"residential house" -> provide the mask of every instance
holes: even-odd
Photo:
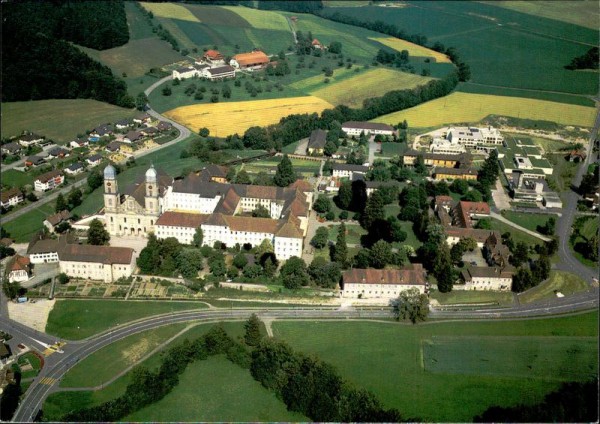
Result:
[[[103,158],[100,154],[95,154],[85,159],[89,167],[94,167],[98,165],[102,162]]]
[[[45,137],[32,133],[28,133],[30,134],[24,134],[18,137],[17,140],[20,145],[24,147],[26,147],[40,143],[44,141]]]
[[[235,78],[235,68],[229,65],[225,65],[220,67],[210,68],[206,68],[206,75],[208,79],[213,80],[221,80],[227,78]]]
[[[120,130],[126,129],[129,128],[134,125],[134,124],[133,120],[129,118],[125,118],[125,119],[120,120],[115,123],[115,127]]]
[[[221,166],[213,164],[209,164],[200,171],[199,175],[202,180],[208,182],[227,183],[226,177],[228,172],[228,168],[224,166]]]
[[[11,142],[3,145],[2,145],[0,149],[3,154],[12,155],[16,155],[20,153],[21,151],[21,147],[18,143],[12,142]]]
[[[224,64],[224,57],[218,50],[210,49],[206,51],[202,57],[203,60],[212,64],[216,65],[220,64]]]
[[[64,176],[61,170],[54,170],[38,176],[34,182],[34,189],[37,191],[46,191],[51,190],[60,185],[64,182]]]
[[[91,137],[107,137],[113,134],[114,132],[114,128],[112,125],[108,124],[103,124],[93,129],[91,133],[90,134]]]
[[[347,135],[352,136],[358,136],[363,133],[368,136],[371,135],[392,135],[396,133],[396,130],[391,126],[386,124],[380,123],[367,122],[355,121],[347,121],[342,124],[342,129]]]
[[[84,172],[84,167],[82,163],[80,162],[76,162],[72,164],[69,167],[65,168],[65,172],[70,175],[75,175],[80,174]]]
[[[128,131],[123,138],[123,142],[128,143],[132,143],[140,140],[144,138],[144,135],[139,131]]]
[[[435,180],[452,180],[457,179],[471,181],[477,181],[478,171],[472,168],[456,168],[436,167],[433,174]]]
[[[316,129],[311,132],[309,140],[307,145],[307,149],[306,153],[309,155],[323,155],[326,142],[327,132],[320,129]]]
[[[332,165],[333,173],[333,177],[340,178],[346,178],[353,179],[354,175],[364,175],[368,172],[369,168],[367,166],[351,164],[339,164],[337,163]]]
[[[325,48],[319,41],[320,40],[316,39],[317,38],[313,39],[311,43],[311,47],[314,49],[320,50],[324,50]]]
[[[179,67],[173,70],[172,73],[172,77],[174,80],[177,79],[185,79],[192,78],[196,76],[199,76],[198,71],[192,66],[182,66],[184,67]]]
[[[156,127],[150,126],[148,127],[147,127],[140,129],[140,132],[145,136],[153,137],[154,136],[158,135],[159,131]]]
[[[171,130],[172,126],[172,124],[168,122],[164,121],[160,121],[157,126],[157,129],[161,132],[167,131]]]
[[[89,140],[83,138],[77,138],[77,139],[70,142],[69,145],[73,148],[79,148],[84,147],[89,145]]]
[[[30,262],[29,258],[22,256],[17,254],[9,261],[6,268],[8,272],[8,280],[10,283],[15,282],[23,282],[28,280],[30,275],[31,269]]]
[[[464,290],[486,290],[507,291],[511,290],[512,284],[512,279],[514,272],[514,267],[509,265],[503,268],[499,267],[468,267],[461,272],[461,276],[465,283]]]
[[[50,233],[55,233],[55,227],[64,222],[70,222],[72,215],[68,210],[64,210],[60,212],[52,215],[48,217],[43,221],[43,225],[48,229]]]
[[[105,147],[105,150],[110,153],[114,153],[119,152],[121,147],[121,143],[114,141],[110,143]]]
[[[26,167],[35,166],[39,166],[45,163],[46,162],[45,158],[42,157],[37,155],[33,155],[26,159],[24,163]]]
[[[401,292],[411,289],[416,289],[422,294],[426,293],[428,286],[425,277],[425,272],[421,264],[412,264],[400,269],[352,269],[344,272],[342,276],[342,282],[341,297],[348,298],[370,299],[377,298],[388,300],[397,298]]]
[[[0,203],[0,207],[6,208],[10,206],[14,206],[24,201],[24,197],[22,192],[16,187],[12,187],[7,190],[1,192],[0,197],[1,198]]]
[[[243,53],[235,55],[230,61],[231,66],[237,69],[245,69],[250,70],[257,69],[261,69],[267,65],[270,61],[269,57],[263,52],[258,50],[251,52],[247,53]]]
[[[48,152],[49,157],[52,158],[62,158],[67,157],[70,155],[70,151],[61,147],[57,147],[50,149]]]
[[[27,250],[30,260],[32,264],[47,263],[54,263],[58,262],[59,241],[55,239],[44,238],[42,234],[37,234],[30,243]]]
[[[133,118],[133,121],[138,124],[148,123],[152,121],[152,116],[147,113],[145,113],[141,115]]]

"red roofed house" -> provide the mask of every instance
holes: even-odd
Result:
[[[205,52],[203,56],[203,59],[207,61],[212,63],[219,62],[223,64],[224,64],[224,57],[220,52],[216,50],[210,49]]]
[[[352,269],[344,272],[342,276],[342,287],[341,296],[348,298],[375,298],[392,299],[397,298],[400,292],[415,288],[421,293],[426,293],[428,284],[425,279],[425,272],[421,264],[412,264],[408,266],[400,269]]]
[[[485,202],[478,202],[460,201],[453,212],[454,224],[464,228],[473,228],[473,218],[484,218],[490,216],[490,206]]]
[[[235,68],[242,69],[260,69],[267,65],[270,61],[269,57],[263,52],[259,50],[248,53],[243,53],[235,55],[230,61],[230,65]]]
[[[8,264],[7,270],[10,270],[8,277],[9,282],[21,282],[29,280],[30,270],[30,262],[29,258],[21,256],[17,254],[11,260]]]
[[[326,48],[320,43],[318,39],[314,38],[311,44],[312,48],[322,50]]]

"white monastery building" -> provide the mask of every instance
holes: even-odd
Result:
[[[342,277],[343,281],[342,285],[341,296],[345,298],[355,298],[370,299],[374,298],[391,299],[397,298],[401,292],[410,289],[415,288],[422,294],[426,293],[427,285],[425,278],[425,272],[421,264],[414,264],[400,269],[352,269],[344,272]]]

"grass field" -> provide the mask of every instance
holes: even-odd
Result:
[[[164,113],[168,117],[196,131],[203,127],[207,127],[214,135],[222,137],[236,133],[242,134],[247,129],[253,126],[263,126],[279,122],[281,118],[293,113],[318,113],[327,108],[332,108],[332,105],[319,98],[311,96],[290,98],[224,103],[193,105],[177,108]]]
[[[222,8],[233,12],[249,23],[254,28],[275,30],[282,31],[290,31],[290,28],[287,19],[279,13],[265,10],[260,10],[239,6],[223,6]]]
[[[125,2],[125,9],[127,20],[130,38],[130,40],[135,40],[153,37],[155,36],[150,26],[147,22],[143,13],[139,9],[133,2]]]
[[[430,294],[430,298],[437,300],[441,305],[464,304],[481,304],[479,303],[493,304],[492,303],[504,306],[508,306],[513,305],[513,296],[511,292],[479,291],[454,290],[448,293],[442,293],[438,291],[435,291]]]
[[[372,121],[394,124],[406,119],[411,127],[432,127],[455,123],[476,123],[491,114],[505,116],[509,116],[526,119],[553,121],[560,124],[590,127],[594,123],[595,109],[588,107],[516,97],[499,96],[454,92],[448,96],[433,100],[412,108],[382,116]]]
[[[13,187],[23,187],[26,185],[33,185],[35,178],[31,172],[25,172],[19,171],[15,169],[10,169],[2,173],[2,184],[7,185]]]
[[[295,348],[307,353],[313,353],[337,367],[342,375],[361,387],[374,391],[386,407],[397,407],[405,418],[417,417],[416,421],[439,422],[468,422],[491,405],[513,406],[521,403],[532,404],[540,401],[545,394],[557,388],[559,384],[552,375],[556,369],[569,369],[570,348],[582,359],[572,378],[580,376],[587,377],[597,372],[596,356],[598,351],[595,340],[598,334],[597,312],[553,319],[503,322],[454,322],[412,326],[363,322],[274,322],[273,327],[274,335],[287,341]],[[493,355],[495,360],[487,370],[488,374],[474,375],[470,369],[467,373],[429,372],[423,361],[423,349],[424,341],[444,336],[455,342],[457,357],[448,358],[443,364],[463,364],[460,354],[471,351],[475,354],[483,353]],[[469,335],[475,343],[484,336],[498,345],[510,339],[513,350],[506,351],[506,357],[495,356],[493,351],[477,352],[464,342]],[[552,361],[547,363],[523,354],[530,353],[536,345],[540,356],[551,357]],[[503,375],[511,364],[523,372],[517,376]],[[535,363],[536,369],[526,368]],[[547,348],[547,353],[540,353]]]
[[[387,156],[396,156],[401,154],[405,152],[408,148],[407,143],[401,143],[385,142],[381,144],[382,155]]]
[[[55,202],[49,202],[34,209],[11,221],[2,224],[2,226],[10,235],[10,237],[18,243],[28,243],[33,235],[40,230],[44,228],[43,223],[44,220],[55,212]],[[4,172],[1,177],[4,178]]]
[[[410,89],[420,85],[423,85],[432,80],[431,78],[384,68],[378,68],[359,73],[355,76],[336,83],[324,84],[322,88],[311,92],[312,95],[323,99],[332,104],[337,105],[341,104],[352,107],[362,107],[363,100],[367,98],[381,96],[392,90]]]
[[[539,16],[582,26],[594,30],[598,30],[598,21],[600,17],[597,3],[593,1],[561,2],[544,0],[526,1],[500,0],[482,2],[494,6],[501,7],[535,16]]]
[[[188,20],[194,22],[201,22],[198,18],[185,7],[181,5],[173,3],[157,3],[141,2],[141,3],[145,9],[151,11],[155,17],[170,19]]]
[[[560,291],[565,297],[574,293],[584,291],[588,289],[588,285],[583,279],[576,275],[567,272],[552,270],[549,279],[535,287],[524,292],[519,295],[519,303],[528,303],[555,298],[555,291]]]
[[[135,116],[140,113],[133,109],[127,109],[90,99],[63,99],[59,100],[41,100],[35,101],[2,103],[2,120],[1,137],[9,137],[19,135],[24,130],[28,130],[44,136],[59,143],[64,144],[76,138],[77,134],[82,134],[101,124]]]
[[[133,40],[122,46],[101,51],[80,47],[86,53],[112,69],[114,74],[120,78],[124,72],[129,78],[141,77],[152,68],[159,67],[181,61],[185,59],[182,55],[172,49],[170,44],[155,37]]]
[[[367,231],[359,225],[349,224],[346,227],[346,240],[347,244],[361,244],[361,236],[367,234]],[[329,233],[328,240],[335,242],[337,239],[339,231],[339,224],[328,226]]]
[[[523,213],[507,210],[506,211],[502,211],[502,215],[509,220],[515,223],[520,226],[533,231],[538,231],[537,228],[539,226],[544,226],[547,222],[549,218],[553,216],[557,218],[556,216],[552,215],[543,214],[527,213]]]
[[[321,88],[325,85],[323,82],[325,78],[323,74],[320,74],[302,79],[289,84],[290,87],[299,90],[306,92],[316,91]],[[345,68],[341,68],[333,69],[333,75],[329,77],[330,83],[328,84],[334,84],[336,83],[352,77],[354,75],[355,69],[349,69]]]
[[[197,22],[209,23],[211,25],[227,25],[246,28],[251,26],[249,22],[237,14],[229,10],[225,7],[205,5],[183,4],[182,6],[189,10],[197,19]]]
[[[444,54],[410,42],[408,41],[392,37],[385,38],[373,38],[371,39],[397,51],[407,50],[410,56],[424,57],[433,58],[438,63],[452,63],[448,57]]]
[[[271,157],[246,163],[243,165],[243,169],[250,174],[264,172],[274,174],[277,166],[283,157]],[[305,176],[311,176],[318,172],[320,166],[320,162],[308,160],[292,158],[291,161],[295,172],[301,174],[305,174]]]
[[[18,357],[17,364],[13,364],[13,368],[18,368],[21,373],[21,378],[24,379],[32,378],[38,375],[42,367],[41,359],[37,355],[32,352],[28,352]],[[32,369],[30,370],[24,371],[20,368],[27,365],[31,365]]]
[[[540,239],[517,229],[496,219],[490,218],[492,230],[497,230],[501,234],[508,232],[511,234],[512,238],[515,243],[522,241],[530,245],[540,244],[544,242]]]
[[[243,369],[220,356],[192,363],[180,377],[180,381],[177,387],[163,399],[158,402],[124,418],[125,421],[173,421],[188,422],[192,421],[213,422],[232,422],[239,421],[262,422],[287,422],[308,421],[300,414],[287,411],[286,407],[275,395],[253,379],[248,370]],[[198,382],[210,382],[210,390],[200,390],[196,389]]]
[[[135,363],[139,362],[141,358],[185,328],[186,323],[169,325],[142,332],[119,340],[97,351],[81,361],[66,374],[60,384],[61,387],[95,387],[105,383],[113,377]]]
[[[155,302],[149,301],[75,300],[58,300],[50,313],[45,331],[50,334],[66,339],[77,340],[91,336],[114,326],[145,317],[155,315],[177,311],[207,308],[203,303],[183,302]]]

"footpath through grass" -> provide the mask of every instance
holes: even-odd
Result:
[[[143,301],[89,300],[58,300],[50,313],[46,327],[45,332],[69,340],[79,340],[93,335],[120,324],[124,324],[137,319],[160,314],[185,310],[208,308],[205,304],[189,302]]]
[[[544,395],[558,387],[561,381],[586,378],[598,374],[597,360],[598,312],[566,317],[529,320],[482,322],[445,322],[414,326],[366,322],[274,322],[273,329],[275,336],[287,341],[297,350],[314,354],[337,367],[343,376],[358,385],[374,392],[386,407],[397,407],[404,417],[416,417],[420,420],[434,422],[468,422],[491,405],[514,406],[520,403],[532,404],[541,401]],[[442,336],[453,345],[452,355],[442,356],[426,348],[425,344]],[[483,351],[472,349],[475,341],[484,337],[495,346],[510,342],[511,349]],[[520,370],[520,375],[506,375],[513,365]],[[481,372],[466,363],[482,365],[485,361],[485,367]],[[463,369],[450,369],[451,364],[461,365]],[[433,361],[444,362],[436,368],[432,366]],[[577,359],[576,368],[573,367],[573,358]]]
[[[583,279],[576,275],[567,272],[552,270],[548,280],[529,290],[519,295],[519,303],[529,303],[556,297],[556,292],[559,292],[566,296],[570,295],[574,293],[584,291],[588,289],[588,285]]]
[[[557,217],[553,215],[532,213],[524,213],[507,210],[506,211],[502,211],[502,215],[507,219],[515,223],[520,226],[530,230],[538,232],[538,226],[544,226],[547,222],[550,217]]]

